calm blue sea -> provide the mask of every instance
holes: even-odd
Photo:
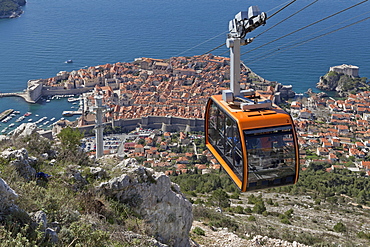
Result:
[[[262,1],[252,0],[247,1],[233,0],[112,0],[108,1],[88,0],[75,1],[71,0],[58,1],[40,0],[28,0],[21,18],[0,20],[0,92],[16,92],[24,90],[29,79],[48,78],[63,70],[69,71],[87,66],[118,62],[131,62],[137,57],[168,58],[172,56],[184,55],[189,56],[202,54],[225,42],[229,19],[233,18],[238,11],[247,10],[250,5],[257,5],[270,16],[289,1],[266,0]],[[369,16],[370,6],[368,2],[348,11],[253,51],[249,51],[300,28],[359,2],[352,0],[321,0],[267,32],[257,37],[254,42],[242,49],[242,60],[257,73],[266,79],[293,85],[295,92],[303,92],[310,88],[314,88],[318,78],[326,73],[330,66],[339,65],[345,63],[359,66],[361,76],[370,78],[370,20],[366,21],[299,46],[295,44],[344,26]],[[64,100],[53,100],[49,103],[37,104],[28,104],[19,98],[1,98],[0,103],[0,111],[11,108],[24,112],[30,111],[41,116],[60,118],[63,110],[68,110],[72,106]],[[266,26],[258,28],[249,37],[258,35],[313,1],[298,0],[280,13],[268,20]],[[214,51],[213,54],[228,56],[226,46]],[[75,63],[67,64],[63,63],[68,59],[72,59]],[[270,53],[278,49],[278,53]]]

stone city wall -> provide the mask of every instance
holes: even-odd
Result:
[[[138,127],[156,129],[161,129],[164,131],[174,132],[177,131],[185,131],[186,128],[190,129],[190,131],[204,131],[204,119],[187,118],[183,118],[168,116],[170,117],[154,116],[148,116],[143,118],[133,119],[123,119],[114,121],[114,126],[121,126],[124,132],[129,132],[136,129]],[[87,133],[92,133],[90,131],[94,129],[94,125],[87,125],[89,126],[79,127],[80,131]],[[110,125],[112,123],[103,123],[106,125]]]

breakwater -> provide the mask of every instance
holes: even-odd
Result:
[[[0,98],[5,97],[19,97],[23,98],[27,103],[29,101],[29,97],[27,93],[0,93]]]

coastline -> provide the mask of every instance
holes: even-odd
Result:
[[[9,1],[4,1],[2,2],[3,6],[0,6],[0,12],[4,12],[2,13],[4,14],[0,15],[0,19],[8,19],[20,17],[24,12],[21,8],[21,6],[25,6],[26,2],[25,0],[11,0]]]
[[[24,12],[24,11],[20,9],[18,10],[12,12],[12,13],[5,15],[0,16],[0,19],[10,19],[20,17]]]

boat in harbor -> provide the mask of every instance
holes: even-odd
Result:
[[[30,116],[32,113],[31,112],[27,112],[23,115],[26,117]]]
[[[25,118],[25,116],[21,116],[14,122],[20,122],[24,120]]]
[[[82,112],[80,111],[63,111],[62,115],[64,116],[68,116],[69,118],[69,116],[78,115],[82,115]]]
[[[69,59],[70,60],[66,60],[65,63],[73,63],[73,60]]]
[[[79,98],[74,98],[72,97],[67,99],[68,102],[73,102],[78,101],[81,99]]]

